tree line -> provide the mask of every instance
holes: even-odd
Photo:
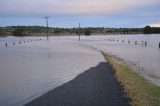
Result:
[[[144,34],[156,34],[160,33],[160,28],[158,27],[154,27],[146,26],[143,28],[112,28],[96,27],[79,28],[63,28],[49,27],[49,34],[52,35],[83,35],[89,35],[104,34],[102,35],[109,34]],[[7,27],[0,27],[0,36],[10,34],[10,35],[21,36],[44,35],[46,34],[47,28],[43,26],[11,26]]]
[[[144,34],[160,34],[160,27],[154,27],[146,26],[144,29]]]

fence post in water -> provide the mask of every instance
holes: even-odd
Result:
[[[5,43],[6,49],[7,47],[7,43]]]
[[[145,41],[145,46],[147,46],[147,41]]]
[[[130,44],[130,40],[129,39],[128,44]]]
[[[124,40],[121,41],[124,42]]]
[[[137,41],[135,41],[135,45],[137,45]]]
[[[160,47],[160,41],[159,43],[159,49]]]
[[[15,45],[15,42],[13,42],[13,45]]]
[[[117,41],[118,43],[118,40]]]

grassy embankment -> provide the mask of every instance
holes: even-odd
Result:
[[[132,100],[131,104],[134,106],[160,106],[160,87],[155,85],[149,81],[147,80],[135,71],[125,64],[118,59],[113,56],[106,54],[102,52],[102,53],[107,61],[111,64],[115,72],[117,79],[123,87],[126,94]]]

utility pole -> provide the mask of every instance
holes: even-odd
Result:
[[[46,19],[46,23],[47,33],[47,42],[48,40],[48,30],[49,32],[48,23],[48,18],[50,18],[46,16],[45,19]]]
[[[81,35],[80,26],[80,22],[79,24],[79,29],[78,27],[79,31],[79,42],[80,40],[80,33]]]

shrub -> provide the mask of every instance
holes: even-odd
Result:
[[[88,29],[87,28],[84,32],[84,35],[91,35],[91,31]]]
[[[24,35],[25,30],[21,28],[17,28],[11,33],[15,36],[24,36],[25,34]]]

